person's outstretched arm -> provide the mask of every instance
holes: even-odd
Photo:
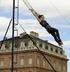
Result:
[[[39,15],[35,10],[31,9],[30,10],[32,13],[36,18],[40,23],[40,19],[38,17]]]

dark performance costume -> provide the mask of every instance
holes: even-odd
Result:
[[[60,45],[60,42],[62,42],[59,35],[58,29],[52,27],[44,20],[43,19],[40,23],[42,26],[43,27],[53,36],[56,42]]]

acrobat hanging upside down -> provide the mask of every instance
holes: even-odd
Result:
[[[59,46],[62,46],[63,44],[62,39],[61,41],[58,29],[54,28],[49,25],[45,19],[44,15],[41,15],[36,12],[31,6],[28,2],[27,0],[26,2],[23,0],[26,5],[32,13],[36,18],[41,26],[45,28],[48,32],[50,34],[54,37],[55,41],[57,42]]]

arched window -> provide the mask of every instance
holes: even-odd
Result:
[[[45,45],[45,49],[49,50],[48,49],[48,45]]]
[[[28,62],[31,66],[32,62],[32,58],[29,58]]]
[[[60,51],[60,54],[63,54],[63,51]]]
[[[53,48],[51,46],[51,51],[53,51]]]
[[[37,58],[37,65],[41,64],[40,63],[39,58]]]
[[[0,59],[0,67],[3,67],[4,65],[4,59]]]
[[[25,46],[27,47],[28,46],[28,42],[25,42]]]
[[[58,53],[58,50],[56,48],[55,52]]]
[[[41,44],[40,42],[39,47],[42,48],[42,43]]]
[[[20,60],[20,65],[24,65],[24,59],[22,57]]]
[[[35,42],[34,40],[33,45],[36,45],[36,41]]]

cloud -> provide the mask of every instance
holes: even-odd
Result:
[[[60,22],[61,25],[58,24],[58,25],[55,25],[55,28],[57,26],[58,28],[69,29],[70,29],[70,25],[63,24],[63,26]]]
[[[41,0],[42,1],[39,0],[38,1],[34,0],[28,0],[29,2],[36,11],[42,14],[43,14],[48,17],[53,17],[63,15],[65,15],[70,16],[67,14],[70,14],[70,7],[69,9],[70,5],[69,2],[70,4],[70,0],[57,0],[59,1],[53,0],[54,1],[50,0],[49,1],[47,0],[43,0],[45,1]],[[0,8],[1,8],[5,9],[6,7],[6,9],[11,8],[12,8],[12,1],[10,0],[0,0]],[[23,2],[23,0],[19,0],[20,10],[21,11],[26,10],[26,12],[30,12],[29,11]],[[18,0],[16,0],[16,1],[17,1]]]
[[[4,8],[11,8],[13,3],[13,0],[0,0],[0,9],[1,7]]]
[[[10,21],[10,18],[2,17],[0,17],[0,40],[2,40],[4,36],[5,33]],[[9,36],[11,33],[11,26],[9,30]]]
[[[63,41],[63,45],[64,47],[68,47],[69,49],[70,44],[70,40],[66,40],[68,41]],[[54,44],[57,45],[55,41],[51,41],[52,40],[48,41]]]
[[[4,31],[8,25],[10,20],[10,18],[2,17],[0,17],[0,32],[4,32]]]
[[[66,41],[64,41],[65,48],[66,47],[70,47],[70,40]]]

